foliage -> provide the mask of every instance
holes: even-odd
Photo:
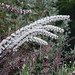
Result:
[[[70,37],[75,36],[75,31],[74,33],[75,29],[75,1],[73,0],[59,0],[56,2],[56,6],[59,14],[67,14],[65,15],[69,14],[70,16],[71,21],[69,23],[70,30],[71,32]],[[70,42],[71,46],[70,46],[72,49],[75,43],[75,41]]]

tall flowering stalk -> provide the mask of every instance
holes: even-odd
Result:
[[[24,14],[31,13],[33,11],[29,10],[25,10],[19,9],[12,7],[9,5],[2,3],[0,3],[0,6],[4,9],[6,9],[17,13]]]
[[[58,15],[56,16],[50,16],[49,18],[49,16],[42,19],[36,21],[24,27],[23,27],[15,32],[16,33],[13,33],[5,39],[0,43],[0,54],[1,54],[3,50],[11,48],[13,48],[13,50],[15,50],[25,42],[32,41],[36,41],[34,42],[40,43],[44,45],[47,45],[47,42],[43,40],[36,37],[33,37],[39,34],[48,36],[49,37],[56,39],[58,38],[58,36],[50,32],[48,32],[49,30],[54,31],[60,32],[61,33],[65,31],[63,29],[56,26],[50,25],[46,25],[49,23],[53,21],[65,20],[69,18],[69,15]]]

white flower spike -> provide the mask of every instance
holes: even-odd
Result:
[[[49,18],[49,16],[42,19],[36,21],[24,27],[23,27],[15,32],[16,33],[13,33],[5,39],[0,43],[0,54],[1,54],[3,50],[11,48],[13,48],[13,52],[15,50],[16,51],[19,46],[20,46],[25,42],[29,42],[30,41],[35,42],[45,45],[49,44],[47,42],[37,37],[34,37],[39,34],[48,36],[49,37],[56,39],[58,38],[58,36],[50,32],[48,32],[49,30],[52,31],[56,31],[62,33],[64,32],[64,29],[61,28],[56,26],[50,25],[46,25],[49,23],[53,21],[65,20],[69,18],[69,15],[57,15],[55,16],[50,16]],[[8,8],[10,7],[8,6],[7,6]]]

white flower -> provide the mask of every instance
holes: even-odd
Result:
[[[38,29],[36,30],[36,29],[34,29],[30,31],[18,38],[13,40],[13,41],[8,48],[11,48],[13,47],[16,45],[21,41],[24,39],[23,43],[24,43],[25,40],[28,40],[28,41],[30,40],[31,41],[32,40],[33,41],[32,39],[28,39],[28,38],[26,38],[27,36],[34,36],[38,34],[42,34],[42,35],[45,35],[57,39],[58,38],[58,36],[56,36],[55,34],[53,34],[47,31],[42,29]],[[35,42],[36,41],[35,38],[33,38]],[[45,41],[43,42],[43,39],[42,42],[44,43]],[[23,44],[21,43],[21,45]],[[25,38],[26,38],[26,39]],[[38,38],[39,39],[39,38]],[[41,40],[40,40],[41,41]],[[38,41],[39,42],[39,41]],[[40,43],[41,43],[41,42]]]
[[[61,33],[65,31],[59,27],[51,25],[47,25],[43,26],[36,26],[31,29],[43,29],[47,30],[56,31]]]
[[[45,45],[47,45],[49,44],[45,41],[39,38],[31,36],[29,36],[27,37],[22,40],[17,44],[16,45],[14,48],[14,51],[18,49],[17,48],[23,44],[25,42],[30,42],[28,41],[35,42]]]
[[[0,50],[4,50],[5,48],[2,46],[0,46]]]
[[[41,35],[45,35],[52,38],[57,39],[58,37],[58,36],[50,32],[48,32],[49,30],[54,31],[60,32],[61,33],[65,31],[61,28],[56,26],[51,25],[47,25],[47,23],[54,21],[65,20],[69,18],[69,15],[57,15],[55,16],[49,16],[51,17],[48,16],[42,19],[36,21],[24,27],[23,27],[15,32],[16,33],[13,33],[5,39],[0,43],[0,51],[1,49],[0,53],[1,55],[2,50],[9,49],[9,48],[13,48],[13,50],[17,50],[17,48],[23,44],[25,42],[31,41],[39,43],[45,45],[47,45],[47,42],[39,38],[33,36],[35,36],[41,34]]]
[[[0,55],[2,52],[2,50],[0,50]]]
[[[69,18],[69,15],[56,15],[58,16],[54,16],[46,17],[42,19],[38,20],[34,22],[29,25],[26,26],[21,29],[16,31],[16,33],[18,36],[19,38],[20,36],[21,35],[18,35],[23,33],[27,31],[29,31],[27,30],[33,28],[37,26],[41,26],[48,23],[53,21],[64,20]],[[57,28],[57,30],[59,30],[56,32],[61,32],[65,31],[62,29],[62,30]],[[51,27],[54,28],[56,29],[55,27]],[[54,30],[55,29],[53,29],[53,30]],[[22,32],[22,33],[21,33],[21,32]]]
[[[5,44],[6,43],[6,39],[5,38],[2,42],[2,44]]]
[[[49,44],[45,41],[39,38],[31,36],[29,36],[28,39],[30,41],[36,42],[44,45],[48,45]]]

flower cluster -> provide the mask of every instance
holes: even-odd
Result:
[[[17,51],[15,50],[25,42],[30,42],[28,41],[39,43],[44,45],[48,45],[49,44],[45,41],[39,38],[31,36],[29,36],[25,38],[19,42],[18,41],[18,45],[17,43],[13,49],[13,51]]]
[[[67,15],[58,15],[54,16],[49,16],[41,19],[34,22],[29,25],[28,25],[24,28],[31,28],[35,26],[43,25],[47,25],[46,24],[51,22],[54,21],[65,20],[69,18],[71,16]]]
[[[56,39],[58,38],[58,36],[50,32],[48,32],[49,30],[54,31],[60,32],[61,33],[65,31],[61,28],[56,26],[51,25],[47,25],[47,23],[54,21],[63,20],[65,20],[69,18],[69,16],[67,15],[58,15],[56,16],[52,16],[41,19],[34,22],[24,27],[23,27],[15,32],[16,33],[13,33],[5,39],[0,43],[0,54],[1,54],[3,50],[11,48],[13,48],[14,51],[25,42],[32,41],[45,45],[47,45],[47,42],[39,38],[35,37],[35,36],[39,34],[48,36],[49,37]]]
[[[17,46],[17,44],[20,46],[21,44],[19,44],[21,40],[22,41],[23,40],[23,43],[22,44],[28,40],[28,41],[33,41],[33,39],[34,39],[34,42],[36,40],[37,41],[37,38],[34,38],[31,40],[31,38],[28,39],[28,38],[25,38],[29,36],[33,36],[38,34],[45,35],[50,37],[55,38],[55,39],[58,38],[58,36],[47,31],[42,29],[38,29],[36,30],[36,29],[33,29],[34,30],[29,31],[22,35],[23,35],[15,39],[14,37],[16,37],[16,35],[13,33],[13,34],[11,34],[11,36],[7,38],[6,38],[6,40],[2,41],[2,43],[5,43],[5,42],[7,43],[6,41],[7,41],[7,39],[9,39],[9,41],[8,41],[8,45],[7,44],[4,45],[5,48],[12,48],[12,47],[16,47]],[[38,39],[39,41],[38,42],[40,43],[42,41],[43,43],[40,44],[43,44],[46,45],[46,43],[42,39]],[[4,48],[2,48],[4,50]],[[12,40],[10,41],[10,40]],[[41,41],[40,40],[41,40]],[[40,41],[40,42],[39,42]],[[6,45],[6,46],[5,45]]]
[[[55,16],[50,16],[49,18],[49,16],[45,18],[43,18],[32,23],[26,26],[21,28],[21,29],[16,31],[17,35],[20,33],[23,33],[29,30],[30,29],[39,28],[43,29],[52,30],[59,32],[62,32],[60,33],[64,32],[64,30],[56,26],[50,25],[51,26],[48,25],[44,27],[41,26],[48,24],[46,23],[49,23],[53,21],[65,20],[69,18],[71,16],[67,15],[57,15]]]
[[[59,27],[51,25],[44,25],[46,26],[42,26],[32,27],[38,29],[42,29],[54,31],[62,33],[63,31],[64,33],[64,29],[62,29]]]
[[[31,13],[33,11],[29,10],[25,10],[19,9],[12,7],[11,6],[6,4],[6,6],[4,3],[0,3],[0,6],[5,9],[18,13],[23,14]]]

